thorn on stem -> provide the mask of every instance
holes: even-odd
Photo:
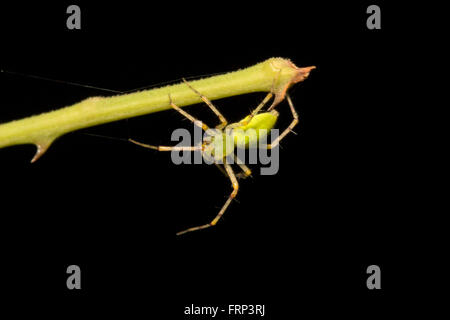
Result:
[[[49,139],[35,143],[37,149],[35,154],[31,161],[31,163],[33,163],[37,161],[48,149],[54,140],[54,138],[50,138],[52,139]]]
[[[288,83],[281,87],[276,88],[275,92],[275,96],[274,100],[268,110],[269,111],[276,107],[280,102],[284,100],[287,91],[290,86],[296,83],[304,81],[308,77],[310,72],[317,68],[314,66],[312,66],[301,68],[296,67],[292,62],[289,62],[291,68],[295,69],[296,73],[291,79]]]

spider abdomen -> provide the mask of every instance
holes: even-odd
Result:
[[[212,136],[205,149],[204,150],[204,155],[208,158],[212,156],[215,162],[221,162],[224,158],[233,153],[235,148],[253,148],[258,146],[258,142],[262,139],[265,139],[270,131],[274,126],[278,117],[278,112],[274,110],[273,111],[258,114],[251,118],[248,116],[239,122],[230,124],[224,129]]]
[[[248,116],[239,122],[236,127],[233,128],[231,133],[235,146],[241,148],[257,147],[257,143],[262,139],[266,137],[270,131],[274,126],[277,120],[278,116],[278,112],[274,110],[270,112],[261,113],[256,115],[249,121],[250,116]]]

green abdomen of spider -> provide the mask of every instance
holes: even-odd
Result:
[[[221,133],[213,136],[205,151],[211,155],[217,161],[221,160],[234,152],[234,148],[257,148],[259,140],[266,139],[271,130],[274,126],[278,117],[278,112],[274,110],[273,111],[258,114],[253,117],[249,116],[236,123],[229,124]]]
[[[236,147],[241,148],[257,147],[257,143],[262,139],[266,138],[268,134],[275,124],[279,115],[277,111],[273,110],[271,112],[267,112],[258,114],[251,118],[248,116],[239,122],[237,126],[233,128],[231,134],[233,138],[234,144]]]

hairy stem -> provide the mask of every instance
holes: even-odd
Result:
[[[201,102],[200,98],[184,83],[149,90],[109,97],[92,97],[70,106],[57,110],[3,124],[0,125],[0,148],[20,144],[34,144],[38,147],[32,162],[36,161],[49,147],[55,139],[69,132],[84,128],[118,120],[166,110],[170,108],[169,99],[169,93],[174,103],[181,107]],[[274,88],[275,98],[272,106],[277,104],[284,99],[286,91],[292,84],[303,81],[314,67],[298,68],[289,60],[281,58],[271,58],[259,64],[240,70],[190,82],[191,85],[211,100],[255,92],[270,92],[276,79]]]

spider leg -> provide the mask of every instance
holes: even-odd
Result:
[[[222,166],[221,164],[215,163],[214,163],[216,166],[222,173],[223,174],[228,178],[228,175],[226,171]]]
[[[142,143],[137,141],[130,138],[129,141],[137,145],[147,148],[160,151],[193,151],[202,150],[202,146],[156,146]],[[170,105],[176,110],[192,122],[197,126],[206,131],[210,128],[207,125],[203,123],[173,103],[171,96],[169,95]]]
[[[251,169],[242,162],[239,159],[235,153],[234,158],[235,162],[241,169],[243,171],[235,175],[238,179],[242,178],[244,179],[250,176],[252,172]]]
[[[247,125],[255,115],[257,115],[262,108],[266,105],[268,101],[272,98],[274,90],[275,84],[278,80],[280,72],[279,71],[277,75],[273,80],[271,90],[266,96],[260,104],[254,109],[246,120],[242,122],[243,125]]]
[[[269,92],[264,99],[251,113],[247,119],[241,122],[242,125],[247,125],[251,120],[254,116],[258,114],[260,110],[264,107],[273,95],[272,92]]]
[[[174,104],[170,95],[169,93],[169,98],[171,107],[173,108],[196,125],[206,131],[207,130],[210,128],[205,124],[201,122],[201,121],[190,115],[190,114],[183,110],[175,104]]]
[[[214,226],[215,226],[226,210],[230,204],[231,202],[236,196],[238,192],[239,186],[235,175],[231,167],[231,165],[225,162],[224,164],[225,168],[226,171],[229,177],[232,184],[233,190],[229,196],[227,200],[219,212],[216,216],[210,223],[194,227],[192,227],[177,233],[177,235],[185,234],[186,233],[207,228]]]
[[[200,97],[209,107],[216,115],[219,119],[221,123],[221,124],[216,127],[217,129],[221,129],[225,127],[227,124],[228,123],[224,116],[220,113],[220,111],[214,106],[210,100],[194,88],[183,78],[184,83]]]
[[[290,97],[287,93],[286,97],[291,110],[293,116],[293,120],[286,130],[284,130],[281,135],[278,136],[271,144],[267,145],[267,149],[271,149],[277,146],[282,139],[296,126],[299,120],[298,115],[294,107]]]
[[[136,141],[132,139],[127,139],[131,142],[142,147],[151,149],[159,151],[193,151],[202,150],[202,146],[157,146],[146,144]]]

